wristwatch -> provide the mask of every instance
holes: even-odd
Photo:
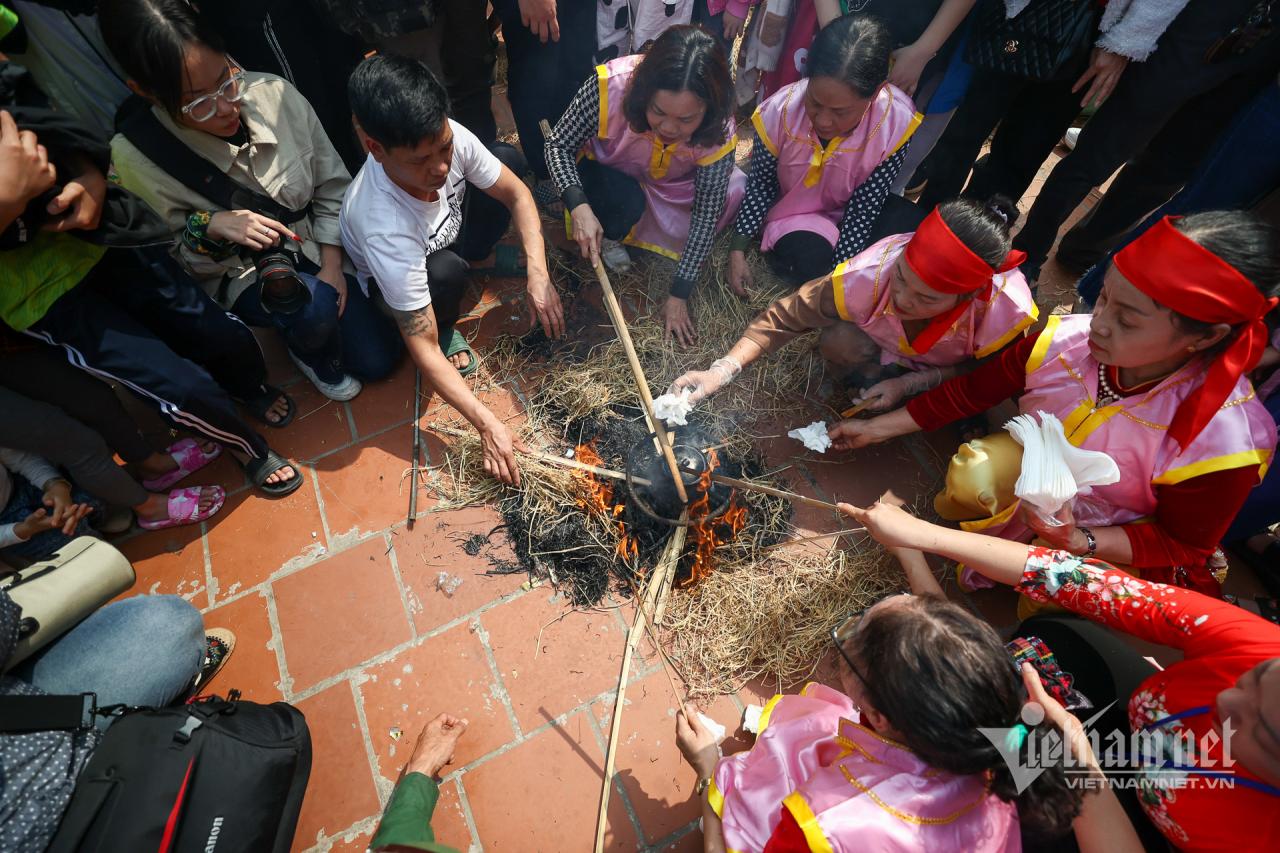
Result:
[[[1097,548],[1097,541],[1095,536],[1089,528],[1085,527],[1077,527],[1086,537],[1086,549],[1083,553],[1078,555],[1085,558],[1090,558],[1096,555]]]

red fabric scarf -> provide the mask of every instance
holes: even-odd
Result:
[[[1248,278],[1217,256],[1181,233],[1173,224],[1175,217],[1165,217],[1114,256],[1113,262],[1121,274],[1155,302],[1189,318],[1208,323],[1225,323],[1238,327],[1206,371],[1204,382],[1182,402],[1168,431],[1184,450],[1200,433],[1226,401],[1241,376],[1255,368],[1268,342],[1268,332],[1264,317],[1277,305],[1277,298],[1265,298]]]
[[[923,221],[906,247],[903,257],[910,268],[930,288],[943,294],[972,294],[985,301],[991,299],[993,273],[1003,273],[1015,268],[1026,259],[1025,252],[1010,251],[1001,266],[995,270],[957,237],[935,208]],[[939,341],[969,308],[968,300],[961,299],[949,310],[935,317],[909,344],[917,354],[923,354]]]

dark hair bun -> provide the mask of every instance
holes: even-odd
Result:
[[[1000,218],[1006,227],[1006,231],[1011,231],[1020,217],[1020,213],[1015,202],[1007,196],[1001,194],[997,194],[992,196],[985,201],[985,206]]]

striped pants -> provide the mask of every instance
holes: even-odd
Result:
[[[258,396],[265,382],[266,366],[260,349],[249,327],[221,308],[167,258],[155,250],[111,249],[80,284],[57,300],[39,321],[26,330],[29,335],[62,348],[71,363],[106,380],[119,382],[155,407],[179,429],[193,431],[257,459],[267,455],[268,444],[240,415],[230,397]]]

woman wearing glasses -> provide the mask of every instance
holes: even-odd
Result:
[[[177,238],[176,253],[183,265],[225,308],[252,325],[274,327],[282,334],[294,363],[322,394],[334,400],[349,400],[361,390],[361,382],[381,378],[393,369],[398,353],[398,336],[346,276],[338,222],[341,200],[351,178],[309,103],[288,81],[241,68],[225,52],[218,35],[185,0],[104,0],[99,9],[104,40],[129,76],[129,86],[150,104],[122,107],[112,145],[114,162],[122,184],[139,195],[168,222]],[[278,426],[289,417],[282,396],[262,407],[268,425]]]
[[[689,710],[677,716],[677,741],[698,775],[703,804],[705,850],[718,851],[1017,851],[1023,834],[1048,839],[1067,834],[1081,809],[1082,793],[1067,787],[1062,766],[1051,766],[1020,792],[1001,749],[1027,754],[1027,734],[1038,727],[1022,713],[1027,691],[995,629],[963,607],[943,597],[920,552],[903,549],[897,552],[915,594],[895,594],[851,616],[833,632],[843,693],[818,684],[808,684],[800,694],[775,697],[762,715],[758,740],[750,751],[719,759],[716,744]],[[996,744],[978,729],[1010,731],[1017,742]]]

